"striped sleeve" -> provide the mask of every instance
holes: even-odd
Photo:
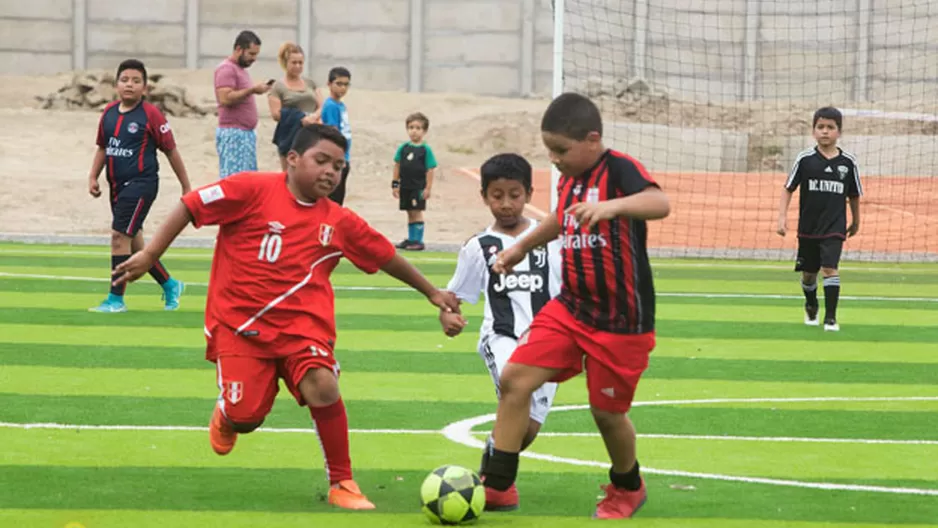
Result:
[[[784,186],[789,192],[793,192],[800,184],[802,179],[801,170],[801,163],[804,159],[813,154],[814,150],[810,148],[809,150],[805,150],[799,153],[794,162],[791,170]]]
[[[858,161],[854,155],[842,150],[842,154],[851,161],[852,169],[852,177],[849,183],[849,187],[847,192],[847,196],[852,197],[858,197],[863,196],[863,191],[860,176],[860,171]]]

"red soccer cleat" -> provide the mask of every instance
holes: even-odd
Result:
[[[598,504],[595,513],[593,517],[597,519],[622,519],[632,517],[643,505],[646,501],[647,497],[647,492],[643,478],[641,486],[637,491],[631,491],[617,488],[611,483],[600,487],[605,491],[606,495]]]
[[[227,455],[233,448],[237,438],[237,434],[223,414],[220,408],[216,406],[213,413],[209,429],[209,437],[212,448],[219,455]]]
[[[486,502],[484,511],[513,511],[518,509],[519,505],[519,495],[515,484],[513,484],[506,491],[499,491],[489,487],[485,487],[485,492]]]

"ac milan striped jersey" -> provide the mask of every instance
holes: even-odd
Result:
[[[101,115],[97,132],[96,144],[106,152],[106,175],[114,197],[119,186],[131,180],[142,179],[158,181],[159,164],[157,157],[157,149],[167,153],[174,150],[176,146],[172,131],[165,117],[157,107],[145,101],[142,101],[132,109],[122,113],[118,102],[113,102],[106,106]]]
[[[579,176],[561,175],[558,185],[558,205],[556,213],[561,226],[563,269],[563,287],[559,297],[562,304],[581,322],[602,331],[627,334],[645,333],[653,330],[655,322],[655,294],[652,275],[646,248],[647,229],[645,220],[622,217],[599,222],[591,229],[579,224],[574,216],[564,213],[568,208],[580,202],[601,202],[635,194],[649,187],[657,185],[642,165],[628,155],[608,149],[593,168]]]
[[[365,273],[375,273],[396,255],[393,245],[356,213],[325,198],[309,204],[297,200],[288,188],[285,173],[243,172],[197,189],[183,196],[182,200],[194,219],[194,226],[218,225],[205,312],[206,333],[214,333],[220,325],[255,344],[255,355],[262,357],[285,356],[306,348],[312,341],[334,346],[336,335],[334,296],[329,276],[343,256]]]

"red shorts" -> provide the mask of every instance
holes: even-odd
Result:
[[[639,379],[648,366],[649,356],[655,345],[655,331],[642,334],[618,334],[601,331],[581,323],[557,300],[553,299],[538,312],[527,333],[523,335],[509,362],[551,369],[561,371],[549,381],[563,382],[577,375],[585,369],[590,405],[603,411],[624,413],[629,411]]]
[[[322,345],[313,345],[292,354],[278,357],[258,357],[256,346],[223,327],[217,327],[210,337],[207,331],[208,346],[215,359],[219,390],[219,405],[226,416],[234,423],[261,423],[269,412],[279,391],[279,380],[283,379],[286,386],[300,406],[306,404],[299,390],[299,383],[309,369],[328,368],[338,377],[340,369],[331,349]]]

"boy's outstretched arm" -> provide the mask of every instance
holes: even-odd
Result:
[[[581,225],[584,224],[591,229],[598,221],[609,220],[622,216],[645,220],[651,220],[665,218],[670,214],[670,204],[667,194],[657,187],[649,186],[643,190],[634,194],[602,202],[583,202],[573,205],[565,212],[574,216]]]
[[[106,150],[102,147],[98,147],[94,156],[89,176],[89,194],[96,198],[100,196],[101,194],[100,186],[98,182],[99,176],[105,165],[106,159]]]
[[[787,189],[783,189],[780,198],[778,216],[777,234],[781,236],[785,236],[787,232],[787,213],[793,194],[792,192]]]
[[[852,220],[850,225],[847,230],[848,237],[851,237],[857,234],[860,224],[860,209],[859,205],[860,201],[860,196],[851,196],[849,199],[849,204],[851,212],[851,216]]]
[[[507,249],[499,253],[492,268],[494,273],[509,273],[513,270],[513,266],[521,261],[532,249],[545,245],[560,236],[561,226],[555,214],[550,214],[529,234]]]
[[[423,274],[408,261],[396,253],[388,263],[381,268],[384,272],[414,288],[428,298],[431,303],[445,311],[459,313],[459,302],[454,293],[441,290],[432,285]]]
[[[145,247],[115,269],[114,273],[113,284],[118,285],[133,281],[147,273],[168,248],[172,242],[193,219],[192,215],[184,203],[179,202],[171,212],[155,235]]]
[[[166,154],[171,166],[179,181],[182,188],[182,194],[185,195],[191,191],[191,185],[188,177],[187,170],[178,149],[174,149]]]

